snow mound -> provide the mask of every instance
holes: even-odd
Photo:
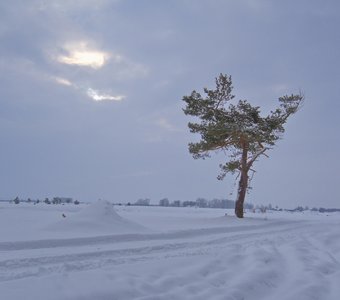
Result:
[[[109,222],[122,222],[124,219],[119,215],[117,213],[114,209],[113,205],[107,201],[101,200],[99,200],[95,202],[84,208],[79,212],[78,211],[77,217],[78,219],[99,220]]]
[[[72,214],[62,213],[61,220],[49,227],[58,231],[63,231],[72,232],[76,231],[81,235],[89,233],[94,234],[117,234],[146,232],[147,228],[141,225],[120,216],[115,210],[112,204],[107,201],[99,200],[83,208],[79,212]]]

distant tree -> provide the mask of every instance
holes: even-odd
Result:
[[[222,208],[234,208],[235,206],[235,201],[227,199],[223,199],[221,200]]]
[[[165,207],[169,206],[170,202],[169,202],[168,198],[164,198],[159,201],[159,206],[164,206]]]
[[[50,198],[45,198],[44,203],[47,204],[51,204],[50,200],[48,199]]]
[[[173,201],[171,206],[178,207],[182,206],[181,205],[181,201],[180,200],[177,200]]]
[[[326,209],[322,207],[320,207],[318,211],[321,213],[325,213],[326,211]]]
[[[208,206],[212,208],[225,208],[223,209],[234,208],[235,206],[235,201],[227,199],[213,199],[209,201]],[[247,205],[246,203],[245,205]]]
[[[267,209],[266,206],[262,205],[260,207],[260,211],[263,213],[265,213]]]
[[[228,172],[232,174],[238,173],[239,180],[237,200],[235,206],[235,213],[237,217],[243,218],[243,209],[246,193],[250,186],[249,183],[252,176],[249,176],[249,171],[255,172],[253,168],[253,164],[260,156],[265,155],[268,150],[272,148],[282,135],[284,131],[284,125],[289,117],[296,112],[302,103],[303,98],[302,94],[279,97],[279,107],[263,118],[260,114],[260,107],[251,105],[247,100],[240,100],[235,104],[230,103],[235,97],[232,93],[233,86],[231,76],[220,74],[216,81],[216,88],[212,90],[204,88],[205,97],[194,90],[189,96],[184,96],[183,99],[187,106],[183,109],[184,114],[199,118],[199,123],[189,123],[188,125],[190,132],[200,134],[201,138],[199,142],[189,144],[189,151],[195,159],[209,157],[211,152],[222,151],[228,155],[229,159],[225,164],[220,164],[221,172],[217,179],[222,180]]]
[[[247,209],[251,209],[251,211],[254,207],[254,205],[250,203],[244,203],[244,208]]]
[[[150,199],[146,198],[140,198],[142,199],[138,199],[135,203],[134,205],[141,206],[149,206],[150,202]]]
[[[294,211],[299,211],[300,212],[304,211],[304,208],[301,206],[299,206],[295,208]]]
[[[208,206],[211,208],[221,208],[222,206],[222,201],[219,199],[215,199],[217,198],[210,200],[208,202]]]
[[[79,205],[81,203],[77,200],[75,200],[74,203],[75,205]]]
[[[185,207],[192,207],[196,206],[196,202],[194,201],[183,201],[182,206]]]
[[[201,208],[204,208],[208,206],[208,201],[204,198],[197,198],[196,201],[196,205]]]
[[[14,204],[19,204],[20,202],[20,201],[19,197],[17,197],[13,200]]]

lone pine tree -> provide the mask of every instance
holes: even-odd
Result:
[[[195,143],[189,143],[189,151],[195,159],[209,157],[211,151],[224,151],[229,157],[228,161],[224,164],[220,164],[221,172],[217,178],[221,180],[225,177],[227,173],[238,174],[239,178],[238,193],[235,208],[236,217],[243,218],[243,206],[250,179],[249,172],[254,172],[253,165],[258,158],[263,155],[267,156],[266,151],[272,148],[281,137],[284,132],[284,125],[289,117],[296,112],[301,105],[304,97],[300,94],[285,95],[279,98],[279,106],[263,118],[260,114],[260,107],[251,105],[247,100],[240,100],[235,104],[231,103],[235,96],[232,93],[233,86],[231,76],[220,74],[216,80],[216,89],[212,90],[204,88],[205,97],[194,90],[189,96],[184,96],[182,100],[186,102],[186,106],[183,110],[186,115],[197,117],[200,121],[196,123],[189,122],[188,125],[190,132],[200,134],[201,140]]]

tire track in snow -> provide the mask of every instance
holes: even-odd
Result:
[[[250,247],[253,245],[267,244],[269,236],[271,241],[275,239],[277,244],[286,240],[277,235],[289,234],[296,225],[285,222],[275,224],[274,229],[270,227],[264,232],[263,226],[257,226],[243,230],[239,233],[235,233],[235,230],[227,232],[214,229],[209,231],[195,230],[193,235],[189,235],[190,231],[185,231],[184,236],[192,238],[203,235],[205,239],[201,241],[180,242],[175,240],[175,236],[183,238],[183,232],[168,234],[169,240],[164,238],[167,234],[157,235],[157,238],[162,236],[162,244],[151,246],[138,247],[100,251],[82,252],[71,254],[66,254],[33,258],[27,258],[9,259],[0,261],[0,281],[12,280],[29,276],[42,276],[48,273],[71,271],[79,271],[111,266],[119,264],[130,263],[138,261],[152,260],[165,258],[202,255],[209,253],[218,251],[233,244],[239,244],[243,247]],[[26,251],[20,251],[20,256],[24,255]],[[215,234],[224,235],[216,237]],[[259,232],[254,231],[259,228]],[[303,227],[300,225],[300,231]],[[308,227],[306,223],[304,227]]]
[[[50,248],[97,245],[124,242],[130,242],[158,240],[167,240],[205,236],[215,234],[222,234],[247,231],[258,230],[269,228],[272,226],[282,226],[286,225],[291,226],[285,221],[268,221],[264,224],[258,225],[250,225],[227,227],[219,227],[183,230],[174,232],[166,233],[135,234],[109,235],[90,237],[73,238],[63,239],[49,239],[28,241],[6,242],[0,242],[0,251],[37,249]],[[302,221],[295,221],[295,223],[299,223]]]
[[[212,266],[210,262],[206,263],[202,273],[195,270],[188,277],[193,276],[198,273],[203,276],[194,279],[200,284],[189,282],[178,286],[181,281],[174,281],[178,284],[156,286],[155,290],[163,290],[159,293],[154,293],[148,298],[139,297],[135,299],[174,299],[186,294],[194,292],[194,296],[187,299],[200,299],[233,300],[237,299],[268,300],[276,299],[287,300],[323,300],[328,299],[335,300],[339,299],[340,267],[333,248],[327,248],[327,244],[320,243],[316,248],[313,244],[320,241],[324,238],[328,238],[329,232],[325,231],[327,227],[322,224],[315,224],[307,230],[300,227],[278,238],[264,234],[264,238],[252,242],[245,240],[247,244],[245,248],[241,243],[237,249],[237,255],[219,257],[217,262],[218,268]],[[176,274],[167,277],[167,282],[172,282],[181,271],[176,269]],[[331,271],[327,268],[331,265]],[[335,243],[340,244],[339,240]]]

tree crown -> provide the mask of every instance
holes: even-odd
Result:
[[[260,107],[251,105],[247,100],[240,100],[235,104],[231,102],[235,97],[232,93],[233,88],[231,76],[221,74],[215,80],[216,84],[216,88],[212,90],[204,88],[205,97],[194,90],[189,96],[184,96],[183,101],[187,104],[183,110],[186,115],[197,117],[199,122],[189,122],[188,125],[190,132],[200,134],[201,139],[198,143],[189,143],[189,152],[196,158],[204,158],[209,157],[210,152],[219,150],[230,151],[230,159],[225,165],[221,165],[222,172],[218,179],[223,179],[227,172],[241,171],[243,167],[249,170],[255,160],[261,155],[265,155],[265,151],[271,148],[282,135],[284,132],[284,126],[289,116],[295,113],[301,105],[304,97],[300,94],[285,95],[279,98],[279,106],[263,118],[260,114]],[[249,159],[246,166],[242,166],[240,158],[244,149],[250,154]]]

